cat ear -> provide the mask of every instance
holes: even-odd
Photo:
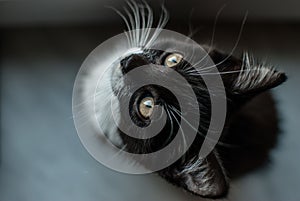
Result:
[[[218,198],[226,196],[228,189],[228,183],[226,175],[220,162],[217,156],[215,151],[212,151],[206,158],[202,159],[198,158],[194,158],[186,162],[184,165],[180,165],[180,168],[167,169],[159,174],[172,183],[183,188],[192,193],[206,198]]]
[[[287,78],[284,73],[276,70],[272,67],[255,62],[247,53],[243,54],[242,58],[240,59],[227,55],[215,50],[208,53],[217,66],[222,78],[227,91],[235,96],[250,97],[277,86],[284,82]]]

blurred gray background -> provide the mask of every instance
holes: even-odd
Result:
[[[76,74],[86,56],[97,46],[106,39],[125,30],[121,18],[105,6],[114,6],[120,9],[125,5],[124,1],[94,0],[42,0],[38,1],[22,0],[1,0],[0,5],[0,30],[1,104],[1,126],[0,201],[64,201],[68,200],[77,201],[162,201],[205,200],[189,194],[169,184],[155,175],[128,175],[115,172],[101,165],[90,156],[80,142],[73,124],[71,108],[71,99],[73,84]],[[168,28],[188,35],[190,28],[197,31],[194,37],[201,43],[210,43],[215,18],[219,10],[224,7],[217,23],[214,46],[231,52],[237,40],[243,18],[248,10],[248,18],[234,54],[245,50],[288,73],[289,81],[273,90],[280,113],[282,134],[279,145],[272,152],[272,162],[268,167],[261,169],[233,182],[228,200],[237,201],[300,201],[299,187],[300,175],[300,137],[299,133],[300,95],[299,89],[300,81],[300,46],[300,3],[295,0],[280,1],[276,0],[250,1],[242,0],[219,0],[205,1],[193,0],[177,1],[165,0],[166,6],[170,12],[170,22]],[[161,1],[149,1],[157,12]]]

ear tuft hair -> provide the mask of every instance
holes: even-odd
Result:
[[[233,83],[232,88],[232,92],[235,94],[256,94],[265,90],[275,87],[279,85],[287,79],[286,75],[282,72],[275,70],[275,68],[266,66],[267,65],[261,64],[259,63],[254,60],[252,56],[251,58],[248,53],[244,53],[242,61],[242,64],[240,72],[238,76],[234,82]]]
[[[285,81],[287,78],[285,74],[276,70],[272,67],[268,67],[262,64],[256,63],[252,56],[251,59],[248,53],[244,53],[242,63],[243,61],[240,73],[237,78],[233,84],[232,89],[233,93],[239,94],[244,93],[251,93],[251,92],[255,93],[269,89],[275,87]]]

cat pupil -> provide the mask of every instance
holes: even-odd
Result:
[[[149,99],[148,101],[145,101],[144,104],[147,108],[152,108],[152,103]]]

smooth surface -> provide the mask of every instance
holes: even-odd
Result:
[[[1,39],[2,46],[1,61],[1,154],[0,177],[0,201],[64,201],[68,200],[79,201],[154,201],[204,200],[198,197],[193,196],[169,184],[155,175],[127,175],[115,172],[106,168],[94,160],[87,152],[81,144],[74,128],[71,110],[71,102],[72,88],[76,73],[87,54],[102,41],[118,31],[104,31],[103,27],[94,28],[90,27],[79,28],[21,29],[3,31]],[[279,146],[272,152],[273,163],[269,167],[247,176],[233,183],[229,199],[233,201],[296,201],[300,200],[299,184],[300,176],[300,137],[299,133],[300,95],[300,75],[299,38],[300,30],[299,26],[281,26],[273,25],[252,26],[248,25],[245,29],[238,47],[239,50],[246,49],[287,72],[289,76],[288,82],[274,90],[277,99],[282,121],[282,135]],[[216,46],[230,50],[233,46],[236,38],[239,25],[228,27],[217,26]],[[204,28],[197,36],[204,42],[211,34],[211,29]]]

